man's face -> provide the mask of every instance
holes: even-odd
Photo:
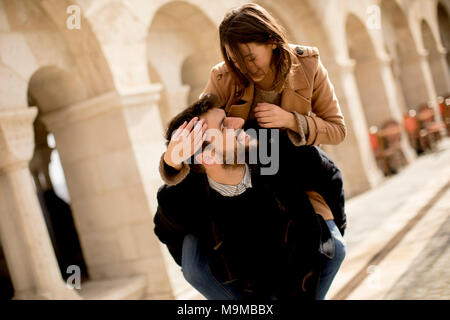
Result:
[[[199,118],[204,120],[208,127],[206,132],[207,136],[206,141],[210,141],[211,145],[209,148],[214,149],[211,154],[215,159],[216,163],[231,164],[238,164],[238,155],[244,153],[248,147],[251,138],[246,134],[244,130],[241,130],[244,124],[244,120],[242,118],[234,117],[227,117],[224,110],[219,108],[213,108]]]

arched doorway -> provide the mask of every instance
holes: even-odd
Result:
[[[386,82],[393,77],[385,77],[391,74],[389,66],[386,66],[387,61],[379,58],[380,53],[376,52],[373,41],[362,21],[353,14],[349,14],[346,21],[346,35],[349,57],[355,62],[354,71],[354,75],[366,123],[366,135],[372,134],[374,138],[387,143],[387,138],[382,135],[381,130],[387,127],[390,123],[396,126],[398,142],[402,139],[401,125],[397,105],[392,105],[392,101],[389,100],[386,90]],[[380,167],[386,175],[390,174],[407,162],[405,154],[401,148],[395,157],[390,157],[389,161],[380,158],[381,153],[385,147],[380,150],[377,148],[378,143],[372,142],[373,153]],[[388,85],[393,83],[391,80]]]
[[[409,109],[417,109],[432,98],[427,91],[427,85],[425,82],[425,77],[421,65],[421,57],[418,53],[408,22],[407,17],[396,1],[388,0],[382,0],[380,4],[382,16],[383,34],[386,41],[387,49],[393,60],[392,65],[394,75],[400,85],[400,89],[403,95],[407,110],[402,110],[405,112]]]
[[[350,58],[355,61],[355,76],[366,119],[368,126],[381,126],[386,120],[394,118],[389,108],[386,94],[384,88],[382,76],[380,70],[380,61],[377,56],[371,39],[362,21],[354,15],[350,14],[347,19],[346,30],[348,49]]]
[[[276,2],[268,0],[258,0],[256,2],[268,10],[281,24],[284,28],[289,41],[301,45],[318,47],[321,58],[325,65],[327,66],[334,62],[334,53],[329,41],[329,37],[321,20],[317,15],[314,6],[309,0],[303,1],[288,0],[280,2]]]
[[[36,187],[36,191],[45,220],[62,276],[65,281],[72,275],[67,271],[69,266],[76,266],[80,269],[83,282],[88,279],[88,273],[71,207],[70,196],[67,192],[67,188],[63,170],[59,158],[59,154],[53,136],[42,122],[39,114],[44,114],[55,110],[62,106],[86,99],[87,95],[87,90],[82,84],[78,76],[56,67],[42,67],[31,77],[28,92],[29,106],[38,106],[39,113],[34,123],[35,151],[29,166]],[[51,170],[51,166],[59,169],[59,171]]]
[[[447,50],[446,56],[447,64],[448,69],[450,74],[450,19],[448,11],[446,9],[443,4],[439,2],[438,5],[437,11],[437,15],[439,27],[440,34],[443,45]]]
[[[151,82],[159,82],[164,86],[162,95],[166,102],[162,101],[160,113],[163,118],[163,123],[167,123],[169,119],[196,99],[205,87],[208,80],[211,68],[221,60],[219,47],[217,26],[197,7],[184,1],[175,1],[167,4],[158,9],[150,26],[147,41],[149,68]]]

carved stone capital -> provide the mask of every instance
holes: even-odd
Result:
[[[33,155],[35,145],[33,123],[38,112],[37,107],[30,107],[28,108],[24,108],[0,110],[0,171],[7,171],[17,167],[26,167],[31,159]]]
[[[54,111],[41,115],[40,118],[45,124],[48,130],[52,132],[62,127],[90,118],[96,117],[104,113],[117,109],[143,106],[158,102],[160,98],[161,85],[154,84],[132,91],[122,92],[112,91],[66,107],[60,110]]]

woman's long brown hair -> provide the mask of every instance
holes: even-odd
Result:
[[[290,47],[281,25],[262,7],[256,4],[250,3],[241,6],[232,10],[226,14],[219,28],[221,52],[228,69],[233,75],[240,91],[249,86],[250,82],[248,78],[240,71],[236,67],[228,55],[225,46],[227,46],[236,59],[236,63],[246,72],[244,58],[239,51],[238,44],[246,44],[252,42],[263,44],[275,44],[277,49],[273,49],[272,64],[275,68],[275,76],[273,86],[274,90],[281,91],[283,86],[292,66],[292,57],[296,55]]]

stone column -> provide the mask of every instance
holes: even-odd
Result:
[[[438,58],[441,65],[441,67],[443,78],[443,82],[446,88],[446,92],[444,93],[450,93],[450,72],[449,70],[450,66],[448,65],[447,58],[448,51],[447,49],[442,47],[439,51],[438,54],[439,54],[439,58]]]
[[[67,287],[63,281],[42,213],[40,208],[32,178],[28,167],[34,151],[34,145],[33,122],[37,113],[37,108],[10,109],[5,111],[0,111],[0,231],[1,241],[15,291],[14,299],[80,299],[77,293]]]
[[[396,82],[392,70],[391,63],[391,59],[387,57],[378,59],[380,60],[380,69],[388,103],[389,109],[391,113],[393,119],[396,120],[403,128],[403,113],[405,109],[405,106],[399,106],[397,102],[402,100],[397,96],[401,94],[397,89]],[[408,163],[412,162],[416,157],[416,155],[408,141],[408,137],[406,132],[402,129],[401,136],[401,144],[403,152]]]
[[[347,127],[347,136],[343,143],[332,148],[337,158],[337,163],[343,172],[346,195],[354,195],[370,189],[380,183],[383,177],[376,164],[370,145],[367,123],[364,115],[364,111],[362,106],[354,73],[355,61],[347,59],[337,60],[337,63],[328,65],[327,67],[342,109]]]
[[[420,57],[420,65],[424,78],[430,105],[434,110],[435,114],[435,121],[442,122],[442,118],[437,101],[437,95],[430,66],[428,58],[428,54],[425,50],[419,53]]]
[[[98,280],[137,275],[146,275],[148,280],[146,297],[153,299],[162,299],[173,298],[171,284],[166,271],[166,266],[159,242],[154,233],[153,215],[156,210],[156,191],[162,183],[159,177],[158,167],[159,159],[164,149],[163,132],[158,106],[161,85],[154,85],[126,92],[111,92],[43,115],[42,119],[49,131],[54,135],[71,199],[71,208],[91,280]]]

